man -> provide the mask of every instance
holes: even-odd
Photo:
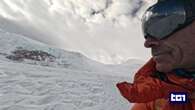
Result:
[[[195,0],[161,0],[146,10],[145,14],[143,16],[142,20],[142,24],[145,40],[144,46],[147,48],[151,48],[152,57],[136,74],[133,83],[123,82],[117,84],[118,89],[119,89],[122,96],[126,98],[129,102],[136,103],[131,110],[195,110],[194,92],[195,88]],[[184,104],[173,104],[169,102],[169,96],[171,92],[184,92],[188,94],[189,101]]]

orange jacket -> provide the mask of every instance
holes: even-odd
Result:
[[[179,104],[181,105],[175,104],[170,104],[168,101],[169,96],[170,92],[185,92],[190,95],[190,94],[195,88],[195,81],[192,80],[194,79],[185,78],[177,76],[172,72],[168,73],[163,73],[166,75],[167,79],[167,81],[163,81],[160,79],[152,76],[155,76],[155,72],[157,71],[155,68],[156,63],[154,62],[152,58],[135,74],[135,75],[133,83],[123,82],[117,84],[117,86],[122,96],[132,103],[147,103],[154,102],[160,99],[164,99],[167,100],[162,109],[160,110],[195,110],[195,101],[190,100],[190,102],[186,104]],[[155,108],[154,108],[150,110],[155,110]]]

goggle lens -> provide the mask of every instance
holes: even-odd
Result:
[[[154,5],[148,9],[145,13],[142,18],[142,27],[145,38],[151,36],[157,39],[161,39],[165,38],[175,32],[176,30],[180,29],[185,26],[186,20],[186,12],[184,6],[184,4],[179,0],[169,0],[161,2],[160,2]]]

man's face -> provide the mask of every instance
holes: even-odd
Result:
[[[162,40],[158,40],[153,38],[147,38],[144,45],[145,45],[146,48],[151,48],[151,52],[154,60],[156,63],[156,69],[159,71],[164,72],[168,72],[174,69],[179,68],[183,68],[187,70],[195,70],[195,22],[192,23],[192,24],[177,32],[167,38]]]

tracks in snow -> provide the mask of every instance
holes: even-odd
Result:
[[[2,61],[0,64],[0,110],[119,110],[125,108],[120,106],[126,106],[127,108],[128,103],[120,103],[121,99],[120,95],[117,92],[115,85],[116,81],[121,79],[114,77],[108,76],[104,76],[87,72],[78,71],[53,68],[46,68],[38,66],[7,62]]]

